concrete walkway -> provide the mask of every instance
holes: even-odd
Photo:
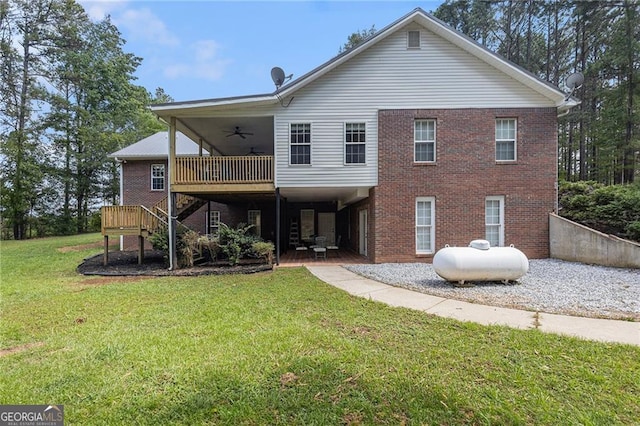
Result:
[[[306,265],[307,269],[318,278],[351,294],[382,302],[392,306],[411,308],[432,314],[462,321],[470,321],[485,325],[502,325],[522,329],[537,329],[544,332],[561,334],[598,341],[630,344],[640,346],[640,322],[587,318],[528,311],[483,305],[439,297],[392,286],[366,278],[349,271],[338,265],[322,266]]]

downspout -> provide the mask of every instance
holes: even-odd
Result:
[[[176,131],[176,118],[171,116],[169,125],[168,142],[168,157],[167,166],[168,174],[167,196],[168,232],[169,254],[169,270],[174,270],[177,265],[174,264],[176,246],[175,245],[175,235],[176,237],[174,210],[174,202],[172,190],[173,175],[174,173],[172,161],[174,156]]]
[[[125,160],[121,160],[116,157],[115,160],[119,165],[119,194],[120,206],[124,206],[124,194],[123,175],[124,177],[123,170],[123,165],[125,162]],[[119,237],[120,251],[124,251],[124,236],[120,235]]]
[[[280,261],[280,250],[281,240],[280,236],[281,230],[281,202],[280,189],[276,188],[275,192],[276,198],[276,236],[276,265],[279,265]]]

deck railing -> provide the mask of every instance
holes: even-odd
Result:
[[[232,184],[265,183],[273,182],[274,178],[273,156],[261,156],[219,156],[197,157],[177,157],[175,161],[173,179],[172,184]]]
[[[102,231],[103,234],[117,230],[140,234],[144,231],[153,232],[164,221],[152,212],[143,206],[127,205],[123,206],[103,206],[101,211]]]

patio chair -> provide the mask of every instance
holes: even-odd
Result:
[[[340,245],[341,239],[341,235],[338,235],[337,241],[336,241],[335,245],[329,245],[326,247],[328,251],[329,250],[338,250]]]
[[[315,243],[313,247],[314,254],[316,260],[320,257],[327,258],[326,237],[322,236],[319,236],[315,238]]]

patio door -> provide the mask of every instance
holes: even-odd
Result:
[[[335,213],[332,212],[328,213],[318,213],[318,236],[325,236],[327,245],[335,245]]]
[[[367,251],[368,241],[368,211],[365,209],[359,211],[359,254],[366,256],[368,255]]]

